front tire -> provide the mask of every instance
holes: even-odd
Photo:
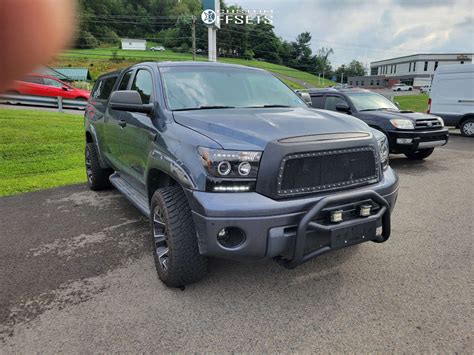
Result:
[[[151,216],[150,220],[151,224],[151,233],[153,241],[153,251],[157,272],[159,277],[163,283],[170,287],[181,287],[198,281],[204,278],[207,274],[207,258],[201,255],[199,251],[197,237],[190,208],[186,197],[181,187],[177,186],[172,186],[156,190],[151,201]]]
[[[461,135],[468,137],[474,137],[474,118],[470,118],[466,120],[461,124],[460,129]]]
[[[112,173],[112,169],[104,169],[100,166],[98,154],[95,144],[92,142],[86,144],[85,153],[85,163],[88,185],[91,190],[97,191],[106,189],[111,186],[109,179],[109,177]]]
[[[411,160],[422,160],[428,157],[433,153],[434,149],[435,148],[430,148],[426,149],[422,149],[414,152],[406,153],[405,154],[406,157]]]

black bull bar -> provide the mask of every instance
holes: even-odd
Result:
[[[330,233],[334,230],[349,227],[353,227],[371,223],[376,223],[381,217],[382,231],[381,235],[369,240],[380,243],[385,241],[389,238],[391,230],[390,213],[390,204],[380,195],[374,191],[362,191],[354,193],[354,192],[332,196],[325,197],[313,206],[303,217],[298,225],[296,235],[294,242],[293,254],[291,259],[283,258],[278,259],[279,263],[286,267],[291,269],[307,261],[323,254],[339,248],[331,245],[327,245],[305,254],[305,249],[307,234],[308,230],[325,233]],[[368,199],[372,200],[380,206],[379,210],[374,214],[367,217],[362,217],[353,219],[336,224],[327,225],[316,222],[312,220],[326,208],[332,205],[355,202]],[[365,241],[361,239],[359,242]]]

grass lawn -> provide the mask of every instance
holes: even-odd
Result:
[[[146,61],[181,61],[192,60],[192,55],[189,53],[178,53],[168,50],[160,52],[156,51],[142,51],[124,50],[113,48],[99,48],[95,49],[71,50],[66,51],[59,56],[53,64],[54,66],[88,67],[94,80],[101,74],[111,71],[127,67],[137,62]],[[316,87],[327,87],[337,84],[330,80],[320,78],[312,74],[294,69],[285,66],[269,63],[264,61],[248,60],[237,58],[219,58],[218,61],[223,62],[243,65],[260,68],[285,75],[300,80],[302,80]],[[196,61],[207,61],[207,56],[196,56]],[[115,51],[118,61],[111,60]],[[291,82],[297,88],[301,88],[301,85]]]
[[[429,96],[426,94],[416,94],[418,95],[413,95],[395,96],[394,101],[399,102],[401,109],[406,110],[410,110],[412,111],[426,113],[428,108],[428,100]]]
[[[0,109],[0,196],[10,195],[52,187],[76,183],[85,182],[86,178],[83,160],[84,153],[83,120],[82,116],[69,114],[29,110],[5,109]]]

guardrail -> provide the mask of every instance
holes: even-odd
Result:
[[[83,100],[71,99],[65,99],[61,97],[45,97],[41,96],[19,95],[8,95],[0,95],[0,102],[7,103],[15,103],[32,105],[37,106],[53,107],[57,107],[59,112],[63,112],[63,108],[70,108],[83,109],[87,106],[87,101]]]

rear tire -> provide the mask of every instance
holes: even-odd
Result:
[[[5,94],[10,95],[20,95],[20,93],[18,91],[10,90],[6,92],[5,93]],[[19,101],[12,100],[8,99],[10,100],[6,102],[9,104],[14,105],[18,105],[19,103]]]
[[[422,160],[428,157],[433,153],[434,149],[435,148],[426,148],[428,149],[423,149],[413,152],[409,153],[405,153],[405,155],[408,159],[413,160]]]
[[[199,253],[198,242],[190,208],[185,194],[180,186],[172,186],[156,190],[151,200],[151,216],[150,220],[153,245],[153,252],[158,275],[162,282],[169,287],[181,287],[198,281],[204,278],[207,274],[207,258]]]
[[[468,137],[474,137],[474,118],[470,118],[466,120],[461,124],[460,129],[461,135]]]
[[[114,172],[110,169],[103,169],[100,165],[99,161],[98,154],[95,144],[91,142],[86,144],[85,155],[85,160],[86,172],[88,181],[88,185],[91,190],[97,191],[109,188],[111,185],[109,178],[109,176]]]

